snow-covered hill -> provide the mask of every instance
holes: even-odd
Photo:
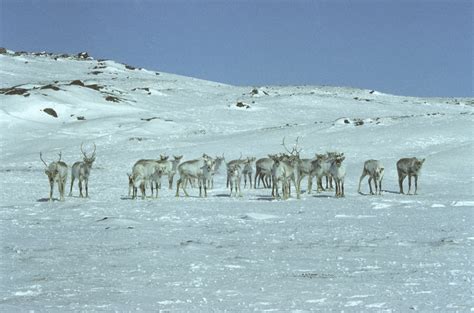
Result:
[[[416,311],[465,312],[472,309],[473,177],[473,98],[412,98],[353,88],[318,86],[278,86],[238,87],[133,67],[108,60],[97,60],[87,57],[9,52],[0,55],[1,172],[2,176],[0,311],[134,311],[297,311],[301,310],[397,312]],[[346,198],[336,199],[331,191],[286,201],[272,200],[269,189],[245,189],[243,198],[228,198],[223,169],[216,179],[215,187],[206,198],[174,198],[175,190],[162,189],[159,199],[129,200],[127,174],[137,159],[179,154],[188,160],[204,154],[225,155],[227,162],[242,155],[261,157],[282,151],[282,137],[291,143],[298,137],[303,157],[334,150],[346,153]],[[68,166],[81,159],[80,144],[97,145],[97,157],[89,183],[90,198],[67,197],[65,202],[46,202],[49,186],[39,154],[40,150],[47,161],[55,160],[60,151]],[[417,196],[399,195],[395,164],[400,157],[426,157]],[[386,167],[382,196],[359,195],[356,191],[364,160],[380,159]]]

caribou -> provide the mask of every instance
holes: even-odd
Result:
[[[332,160],[331,165],[329,171],[330,175],[334,178],[336,187],[335,197],[344,197],[344,180],[346,172],[343,162],[345,158],[344,156],[339,156]]]
[[[364,166],[362,174],[359,181],[358,189],[358,193],[361,193],[361,183],[365,176],[369,176],[368,182],[371,195],[374,195],[371,183],[372,179],[374,181],[375,189],[375,194],[381,195],[382,187],[382,181],[384,174],[384,167],[380,161],[371,159],[364,162]]]
[[[207,155],[203,155],[203,158],[194,160],[187,161],[182,163],[178,166],[178,170],[180,177],[177,182],[176,197],[179,197],[179,193],[180,187],[188,198],[189,195],[186,190],[185,185],[187,180],[191,181],[197,178],[199,187],[199,196],[202,197],[202,189],[204,189],[204,197],[207,197],[207,185],[208,181],[212,178],[212,173],[215,167],[216,161],[211,158],[208,158]]]
[[[147,179],[146,167],[142,164],[135,164],[133,167],[131,176],[132,188],[132,199],[137,199],[138,194],[137,193],[138,188],[140,188],[142,195],[142,199],[145,199],[146,195],[146,192],[145,187],[148,180]]]
[[[244,164],[247,160],[246,159],[242,159],[242,155],[241,153],[239,159],[235,159],[230,161],[226,163],[226,166],[227,170],[232,167],[236,165],[240,166]],[[227,171],[226,188],[228,188],[230,184],[230,180],[229,171]]]
[[[227,169],[235,165],[239,165],[237,166],[242,167],[244,168],[241,168],[241,174],[244,178],[244,189],[247,185],[247,180],[248,180],[250,188],[252,188],[252,182],[253,168],[252,163],[255,162],[256,158],[254,157],[248,157],[244,159],[242,159],[242,155],[240,155],[239,159],[232,160],[226,164]],[[226,188],[227,187],[229,187],[230,182],[229,178],[230,180],[229,172],[227,172]]]
[[[232,197],[232,193],[234,189],[235,193],[235,197],[236,196],[242,197],[240,185],[241,187],[241,173],[242,175],[241,169],[239,164],[231,164],[227,169],[227,175],[229,180],[230,192],[230,197]]]
[[[54,185],[55,181],[58,185],[58,188],[60,196],[60,201],[65,201],[64,195],[66,183],[68,172],[68,167],[66,163],[61,161],[62,155],[61,151],[59,154],[59,160],[55,162],[52,162],[48,165],[44,160],[42,156],[42,152],[40,152],[40,160],[44,163],[45,167],[45,173],[48,177],[50,185],[49,201],[52,201]]]
[[[128,179],[128,197],[132,197],[131,196],[134,191],[134,185],[133,178],[132,174],[127,173]]]
[[[163,167],[163,176],[168,176],[168,181],[169,189],[172,189],[172,187],[174,179],[177,169],[177,167],[180,163],[183,157],[183,155],[173,155],[174,160],[169,160],[168,156],[161,155],[159,160],[157,162],[161,163]],[[158,185],[158,186],[161,190],[161,179]]]
[[[218,156],[215,156],[217,157],[213,159],[211,158],[209,156],[209,159],[211,159],[215,162],[213,162],[213,166],[210,173],[210,177],[207,181],[208,187],[209,189],[213,189],[214,187],[214,176],[219,170],[223,162],[224,164],[225,162],[225,158],[223,153],[222,157]]]
[[[334,151],[332,152],[326,152],[327,158],[329,161],[330,164],[336,158],[344,156],[344,153],[336,152],[338,151]],[[329,175],[325,175],[326,181],[326,188],[324,189],[332,190],[334,189],[333,184],[333,180],[332,176],[328,174]]]
[[[145,191],[146,185],[150,184],[151,188],[151,195],[153,198],[154,190],[155,188],[156,192],[155,198],[158,198],[158,189],[160,183],[161,177],[166,170],[166,166],[163,162],[167,160],[169,157],[161,155],[159,160],[141,159],[135,163],[132,169],[132,175],[131,179],[133,183],[133,193],[132,198],[136,199],[137,195],[137,188],[139,187],[141,191],[143,200],[146,196]]]
[[[332,154],[331,152],[326,154],[316,154],[315,157],[311,163],[311,170],[309,179],[308,194],[310,194],[312,190],[312,183],[313,177],[316,177],[317,183],[317,193],[321,192],[325,190],[322,184],[322,178],[326,176],[326,189],[332,189],[332,179],[331,175],[330,170],[332,164],[335,159],[344,157],[343,153]],[[329,185],[327,184],[329,180]]]
[[[257,160],[256,163],[256,170],[254,180],[254,187],[256,190],[257,186],[257,179],[258,181],[258,187],[260,187],[260,182],[262,182],[264,188],[269,188],[271,185],[272,170],[274,163],[272,156],[277,156],[275,155],[269,155],[269,157],[267,158],[262,158]]]
[[[322,177],[323,177],[329,174],[329,170],[330,164],[327,159],[327,155],[323,154],[316,154],[315,157],[311,163],[311,168],[308,180],[308,188],[307,193],[311,195],[312,189],[312,185],[313,177],[316,177],[317,191],[318,193],[323,190],[322,183]]]
[[[297,197],[298,198],[300,197],[299,192],[296,181],[296,176],[295,174],[297,166],[298,160],[297,156],[292,156],[282,155],[274,158],[274,165],[272,171],[272,196],[279,198],[280,196],[278,192],[280,181],[282,184],[283,199],[288,199],[291,195],[291,183],[292,181],[296,189]]]
[[[96,146],[94,142],[94,150],[90,156],[87,156],[86,152],[83,149],[83,144],[81,144],[81,151],[83,155],[83,161],[79,161],[74,163],[71,169],[71,178],[70,191],[69,196],[72,197],[72,192],[74,181],[77,177],[79,187],[80,195],[81,199],[83,196],[83,183],[84,183],[86,198],[88,197],[88,182],[92,166],[96,156],[95,151],[96,153]]]
[[[244,178],[244,189],[247,185],[247,178],[249,183],[249,188],[252,188],[252,183],[253,167],[252,165],[254,161],[255,163],[256,158],[254,157],[247,157],[246,161],[243,163],[244,167],[242,170],[242,175]]]
[[[296,181],[297,183],[298,197],[301,192],[301,182],[305,176],[308,176],[308,188],[307,192],[310,193],[309,188],[311,188],[311,182],[312,178],[311,174],[312,166],[312,162],[316,159],[299,159],[297,164],[296,173],[297,178]]]
[[[408,177],[409,190],[407,194],[410,194],[411,188],[411,178],[414,177],[415,179],[415,188],[414,195],[418,194],[417,193],[417,185],[418,177],[420,174],[421,169],[425,159],[418,159],[415,157],[411,158],[402,158],[396,163],[397,167],[399,185],[400,189],[400,194],[404,194],[403,189],[403,182],[407,175]]]
[[[283,138],[282,146],[283,146],[288,154],[281,154],[277,156],[273,155],[269,155],[274,161],[272,169],[272,196],[278,198],[280,197],[278,190],[280,181],[282,183],[282,187],[283,199],[288,199],[291,194],[291,180],[295,186],[298,199],[299,197],[299,193],[298,186],[296,182],[295,174],[299,160],[299,154],[302,150],[298,148],[298,138],[296,139],[296,143],[290,152],[285,143],[285,138]]]

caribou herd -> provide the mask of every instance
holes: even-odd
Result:
[[[227,186],[230,190],[230,196],[242,197],[241,184],[244,179],[244,188],[271,188],[271,194],[273,198],[284,199],[291,197],[291,188],[293,184],[296,194],[296,198],[300,198],[302,180],[307,176],[307,186],[306,191],[309,195],[313,189],[312,185],[315,177],[318,192],[335,189],[335,198],[344,197],[344,182],[346,174],[344,153],[336,152],[328,152],[324,154],[315,154],[314,158],[300,158],[301,150],[298,146],[298,138],[291,150],[287,147],[283,138],[284,153],[272,154],[258,160],[254,157],[239,158],[226,163],[224,155],[215,157],[204,154],[200,158],[182,162],[183,155],[174,155],[172,159],[166,155],[160,155],[160,159],[140,159],[133,165],[131,173],[128,177],[129,197],[136,199],[140,190],[141,198],[146,198],[146,189],[150,187],[151,197],[158,197],[158,192],[161,188],[161,180],[163,176],[167,176],[169,189],[173,188],[174,175],[178,174],[176,185],[176,197],[180,196],[180,190],[188,197],[187,186],[199,187],[199,197],[207,197],[208,189],[214,188],[214,176],[222,165],[226,164]],[[96,157],[96,147],[94,143],[92,152],[88,156],[81,143],[80,149],[84,159],[74,163],[71,169],[71,182],[69,196],[72,196],[74,180],[78,179],[80,197],[84,197],[83,186],[85,190],[85,197],[88,197],[88,182],[92,167]],[[47,163],[40,151],[40,158],[45,166],[45,172],[48,177],[50,185],[49,201],[53,199],[54,182],[57,183],[61,201],[64,201],[64,193],[68,172],[68,165],[61,160],[61,152],[58,161]],[[398,175],[400,193],[403,194],[403,181],[408,175],[408,194],[410,194],[413,176],[415,185],[413,194],[417,194],[418,177],[425,159],[412,158],[401,158],[396,164]],[[358,192],[361,193],[361,183],[367,175],[370,195],[382,194],[382,182],[384,175],[384,167],[380,160],[366,160],[363,166],[362,174],[359,179]]]

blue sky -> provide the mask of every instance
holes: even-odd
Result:
[[[332,1],[288,0],[191,1],[177,0],[140,1],[98,0],[1,0],[0,46],[16,51],[43,51],[63,53],[86,51],[95,58],[106,58],[153,70],[168,72],[237,85],[328,85],[367,88],[400,95],[423,96],[473,96],[473,6],[471,0],[336,0]]]

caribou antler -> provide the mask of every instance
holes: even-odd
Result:
[[[93,158],[95,156],[96,148],[95,142],[94,144],[93,142],[94,150],[92,154]]]
[[[282,145],[289,154],[294,156],[299,154],[301,152],[302,148],[298,149],[299,135],[296,139],[295,145],[293,147],[291,151],[288,149],[285,143],[285,137],[283,137],[283,140]]]
[[[83,149],[83,143],[81,143],[81,151],[86,159],[87,158],[88,158],[84,150]],[[96,147],[95,143],[93,143],[94,149],[92,153],[91,158],[95,157]]]
[[[47,168],[48,166],[48,165],[44,160],[42,157],[42,152],[40,152],[40,158],[43,163],[44,163]]]
[[[80,150],[81,148],[81,151],[85,158],[86,157],[87,159],[87,156],[84,150],[83,149],[83,141],[81,144]]]

